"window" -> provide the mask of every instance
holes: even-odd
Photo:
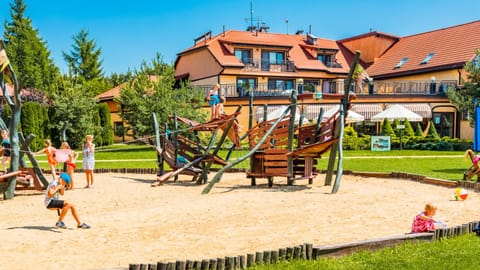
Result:
[[[317,56],[317,60],[318,60],[324,64],[328,67],[331,66],[332,60],[332,55],[330,54],[318,54]]]
[[[294,88],[294,84],[293,80],[272,79],[269,79],[268,82],[268,90],[290,90]]]
[[[316,90],[319,84],[319,81],[317,80],[304,80],[304,84],[303,87],[304,87],[303,91],[306,92],[316,92]]]
[[[124,131],[124,127],[122,122],[121,121],[117,121],[115,122],[114,123],[114,132],[115,136],[120,137],[124,135],[125,134]]]
[[[434,53],[430,53],[430,55],[429,53],[421,63],[422,64],[427,64],[431,58],[436,54]]]
[[[241,62],[245,64],[249,64],[252,63],[252,51],[247,49],[235,49],[235,55]]]
[[[282,65],[284,64],[285,54],[284,52],[272,51],[262,51],[261,57],[262,67],[262,71],[266,71],[270,70],[270,65]]]
[[[472,63],[475,69],[476,68],[480,68],[480,54],[477,54],[474,58],[472,62]]]
[[[255,90],[257,85],[257,80],[253,78],[237,78],[237,90],[238,96],[247,96],[249,92]]]
[[[404,58],[402,58],[399,63],[394,67],[396,68],[400,68],[404,63],[408,61],[408,58],[406,57]]]

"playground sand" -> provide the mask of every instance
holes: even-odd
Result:
[[[53,228],[58,214],[54,211],[46,210],[43,204],[43,193],[18,191],[14,200],[0,201],[0,240],[2,244],[0,269],[127,269],[130,263],[155,263],[159,261],[194,260],[240,255],[308,243],[315,245],[334,244],[399,235],[409,232],[412,219],[423,207],[426,202],[432,202],[440,206],[436,217],[443,217],[453,226],[480,219],[479,209],[480,195],[470,190],[467,201],[454,201],[454,189],[419,183],[407,180],[344,176],[338,194],[330,195],[331,187],[322,186],[325,175],[318,175],[313,185],[307,185],[306,181],[300,181],[293,186],[286,186],[283,178],[277,178],[274,188],[267,188],[265,179],[258,179],[256,188],[251,186],[243,173],[226,173],[221,182],[215,185],[209,195],[200,195],[204,186],[198,186],[181,177],[178,183],[170,182],[158,187],[150,187],[155,179],[155,175],[115,174],[96,174],[94,189],[84,189],[85,179],[84,174],[76,173],[76,189],[66,192],[65,199],[75,202],[82,220],[93,227],[88,230],[77,229],[75,222],[70,214],[65,218],[68,230]]]

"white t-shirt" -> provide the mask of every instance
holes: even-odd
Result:
[[[52,197],[48,197],[48,192],[52,186],[56,188],[59,184],[58,180],[52,180],[49,184],[46,190],[46,194],[44,202],[45,203],[45,207],[47,207],[51,201],[55,199],[56,201],[59,197],[59,195],[58,190]]]

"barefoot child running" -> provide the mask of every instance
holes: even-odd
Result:
[[[58,180],[54,180],[50,182],[47,188],[44,202],[47,209],[54,210],[60,210],[59,218],[55,225],[57,228],[61,228],[66,229],[67,227],[63,221],[64,218],[68,211],[71,210],[72,215],[77,223],[77,228],[84,229],[89,229],[90,226],[80,221],[77,211],[75,206],[69,202],[63,200],[59,200],[59,195],[64,195],[65,189],[70,183],[70,176],[66,173],[62,173]]]

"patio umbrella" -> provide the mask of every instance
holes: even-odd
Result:
[[[365,120],[364,116],[361,115],[351,110],[348,110],[346,120],[347,123],[361,122]],[[331,117],[333,115],[338,111],[340,110],[340,105],[335,105],[337,106],[332,107],[326,111],[325,111],[323,115],[323,119],[324,121]]]
[[[372,115],[371,121],[374,122],[381,122],[385,119],[387,119],[391,122],[397,119],[401,121],[405,120],[406,119],[410,122],[418,122],[422,121],[423,118],[419,115],[402,106],[398,104],[395,104],[387,109],[373,116]]]

